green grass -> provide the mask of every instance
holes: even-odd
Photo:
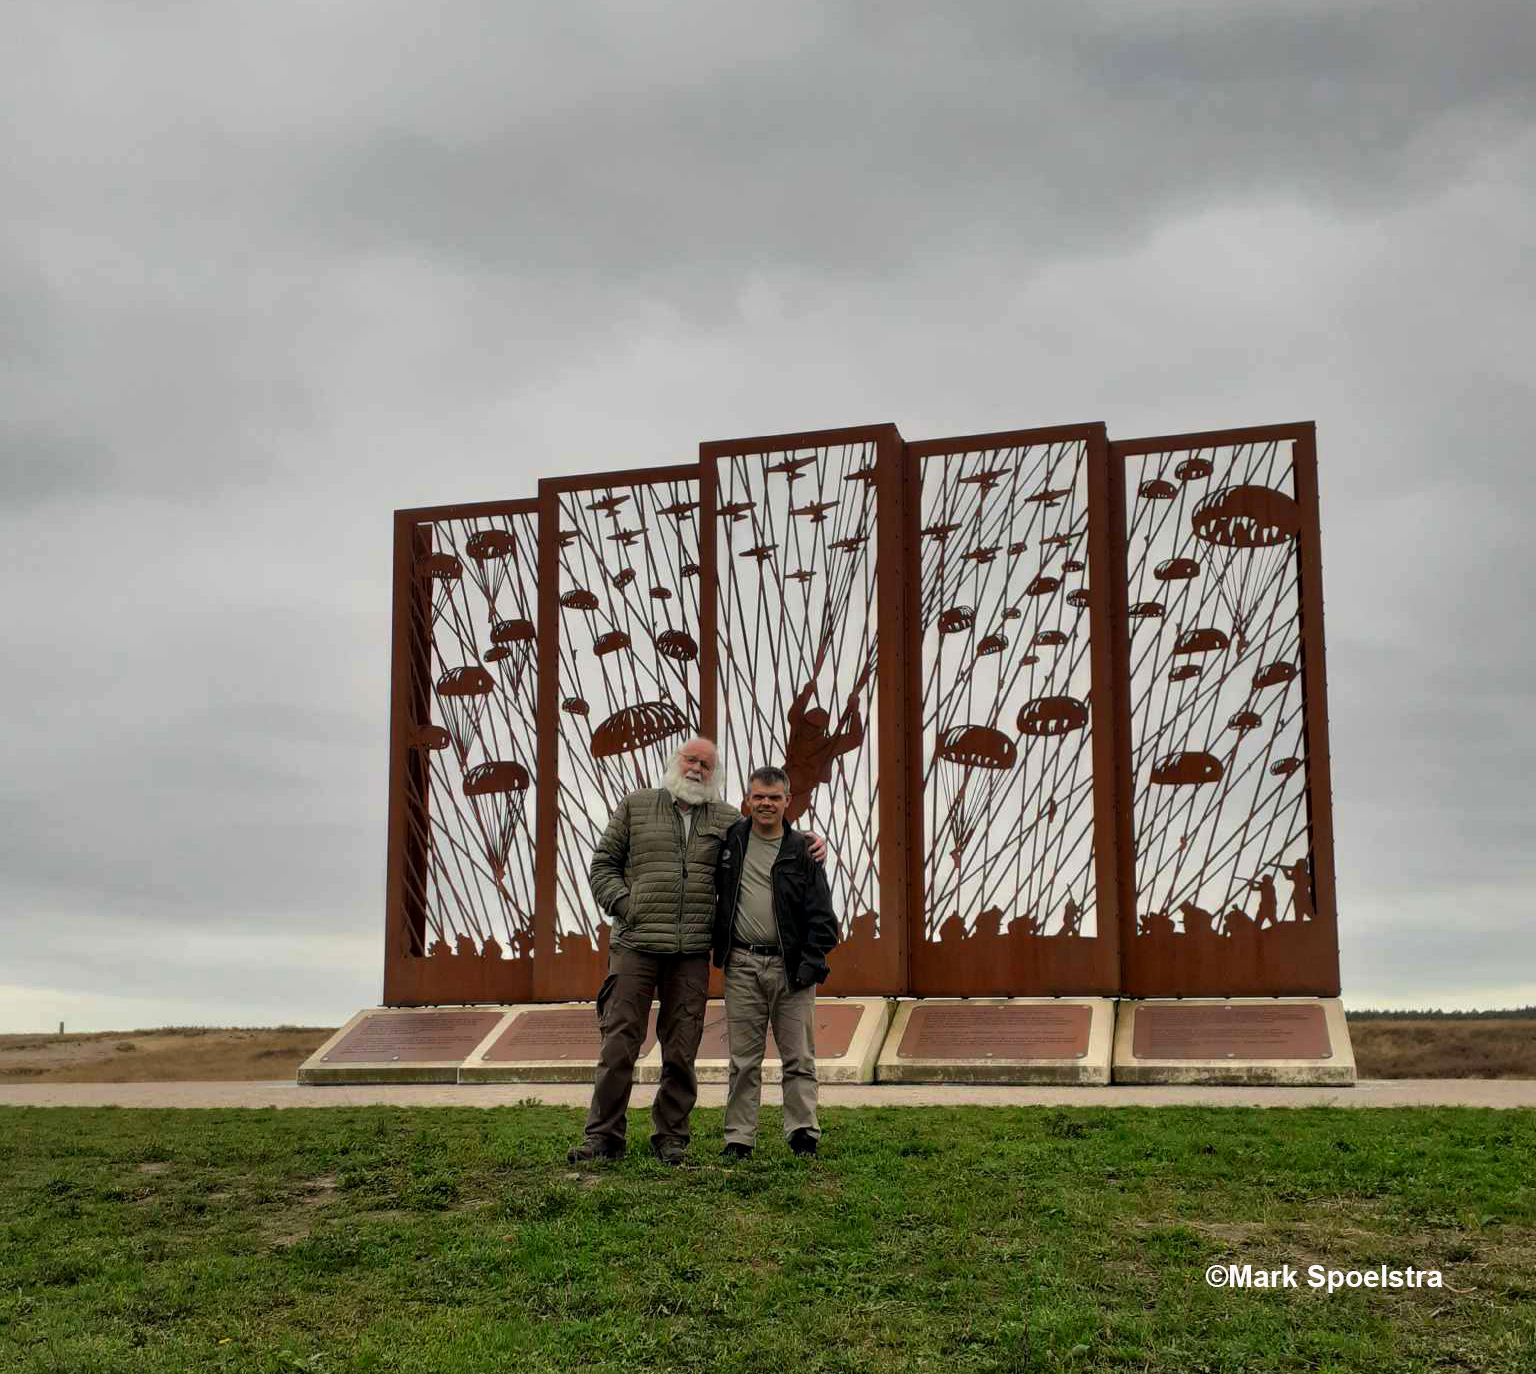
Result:
[[[0,1109],[0,1367],[6,1374],[213,1371],[719,1370],[793,1374],[824,1370],[1531,1370],[1536,1367],[1536,1117],[1529,1113],[1456,1110],[847,1109],[824,1112],[824,1156],[807,1165],[784,1150],[776,1112],[765,1110],[758,1157],[734,1170],[718,1166],[720,1112],[697,1113],[693,1166],[670,1172],[637,1150],[625,1163],[577,1173],[562,1158],[581,1121],[574,1110],[530,1106],[503,1109],[210,1111]],[[1205,1266],[1219,1262],[1440,1268],[1450,1289],[1387,1292],[1216,1292],[1204,1284]],[[643,1148],[647,1122],[635,1113],[631,1135]]]

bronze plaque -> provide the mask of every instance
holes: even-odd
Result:
[[[1152,1060],[1258,1060],[1321,1059],[1332,1058],[1325,1011],[1320,1004],[1269,1004],[1169,1005],[1142,1006],[1136,1009],[1132,1051],[1136,1058]]]
[[[498,1011],[431,1011],[370,1014],[321,1059],[323,1063],[459,1062],[465,1059],[497,1024],[504,1014]]]
[[[827,1060],[840,1058],[847,1054],[865,1010],[864,1006],[832,1003],[825,1005],[818,1003],[815,1011],[814,1032],[817,1058]],[[698,1056],[700,1060],[729,1060],[728,1021],[724,1006],[711,1006],[706,1013]],[[766,1041],[764,1059],[777,1061],[780,1057],[770,1026]]]
[[[937,1060],[1001,1060],[1076,1059],[1087,1055],[1092,1017],[1091,1007],[1071,1004],[985,1005],[948,1004],[920,1004],[913,1010],[897,1052],[897,1058]]]
[[[485,1062],[597,1061],[601,1044],[601,1036],[594,1007],[574,1008],[540,1008],[521,1012],[483,1055]],[[638,1053],[641,1058],[655,1045],[656,1011],[654,1007],[650,1014],[646,1036]]]

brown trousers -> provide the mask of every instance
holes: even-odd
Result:
[[[662,1053],[661,1079],[652,1106],[652,1142],[670,1138],[686,1145],[690,1138],[689,1117],[697,1097],[695,1063],[708,997],[709,955],[657,955],[613,945],[609,955],[609,970],[598,995],[597,1012],[602,1041],[585,1129],[586,1136],[611,1151],[625,1147],[626,1115],[633,1084],[635,1063],[646,1038],[653,995],[659,994],[660,1006],[655,1029]]]

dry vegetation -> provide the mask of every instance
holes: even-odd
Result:
[[[1360,1078],[1490,1079],[1507,1078],[1536,1078],[1536,1019],[1464,1019],[1444,1017],[1433,1019],[1351,1020],[1350,1032]]]
[[[144,1031],[57,1035],[0,1035],[0,1082],[276,1081],[294,1079],[299,1065],[333,1033],[333,1029],[284,1027],[273,1029],[166,1028]],[[1440,1017],[1420,1019],[1350,1019],[1351,1037],[1360,1078],[1536,1078],[1536,1017]]]
[[[128,1082],[293,1080],[301,1063],[334,1033],[334,1029],[288,1027],[257,1029],[174,1027],[140,1031],[55,1035],[0,1035],[0,1082]]]

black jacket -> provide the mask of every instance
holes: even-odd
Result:
[[[810,858],[805,835],[785,825],[780,851],[771,871],[774,910],[789,984],[796,989],[826,981],[830,971],[825,958],[839,942],[838,928],[824,867]],[[720,846],[715,872],[717,894],[712,947],[714,965],[723,968],[732,943],[741,876],[752,821],[743,818],[728,829]]]

